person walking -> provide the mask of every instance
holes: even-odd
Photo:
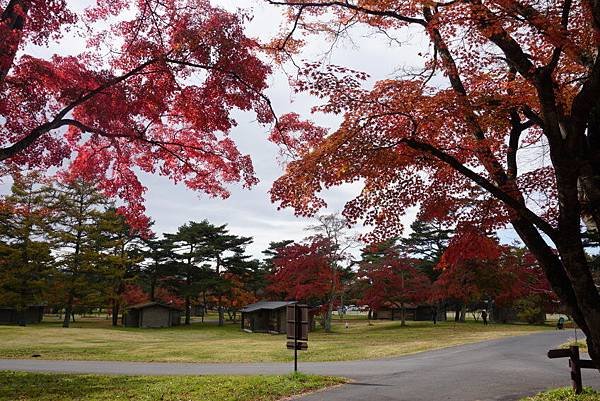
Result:
[[[481,316],[483,321],[484,326],[485,325],[488,325],[488,320],[487,322],[488,315],[486,310],[482,310]]]

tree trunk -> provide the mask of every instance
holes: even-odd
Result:
[[[224,312],[223,308],[221,304],[222,298],[221,294],[218,298],[218,303],[217,307],[218,311],[218,316],[219,320],[218,324],[220,327],[224,326]]]
[[[112,310],[112,326],[114,327],[118,326],[118,316],[120,308],[120,304],[118,300],[114,299],[113,301]]]
[[[325,332],[330,333],[332,329],[332,321],[333,303],[334,303],[333,299],[329,302],[324,321],[324,328]]]
[[[68,328],[70,324],[71,314],[72,316],[73,304],[74,298],[72,294],[69,294],[67,301],[66,307],[65,308],[65,312],[63,320],[63,325],[61,325],[65,328]]]
[[[455,307],[455,314],[454,318],[455,322],[459,322],[460,320],[461,303],[457,303]]]
[[[156,301],[155,295],[156,289],[156,280],[154,279],[152,279],[150,283],[150,294],[149,294],[151,303]]]
[[[406,318],[405,314],[406,310],[405,305],[404,303],[401,303],[401,326],[405,326],[406,324]]]
[[[1,87],[13,63],[22,38],[22,33],[26,20],[26,16],[30,6],[31,1],[21,0],[10,0],[1,16],[2,24],[6,24],[6,28],[10,29],[11,33],[9,38],[5,37],[0,45],[0,85]]]
[[[460,312],[460,322],[463,323],[464,323],[466,319],[466,315],[467,309],[465,304],[462,304]]]
[[[185,299],[185,325],[190,325],[191,323],[191,301],[190,296],[186,296]]]
[[[71,314],[71,308],[73,308],[69,305],[67,305],[65,309],[65,313],[64,315],[62,327],[64,328],[68,328],[70,324]]]

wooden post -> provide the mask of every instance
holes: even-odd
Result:
[[[580,361],[579,346],[571,346],[570,349],[571,354],[569,363],[571,368],[571,376],[573,389],[576,394],[581,394],[583,389],[582,385],[582,381]]]
[[[294,336],[294,372],[298,371],[297,361],[298,351],[298,337],[299,333],[298,332],[300,318],[299,320],[299,310],[297,306],[297,304],[294,304],[295,335]]]

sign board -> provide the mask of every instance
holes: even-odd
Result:
[[[287,308],[287,324],[286,328],[287,336],[287,340],[308,341],[309,321],[308,305],[289,305]]]
[[[292,349],[293,350],[295,345],[293,344],[296,344],[296,349],[299,350],[307,350],[308,348],[308,343],[306,342],[301,342],[287,341],[286,345],[288,349]]]
[[[294,350],[294,371],[298,371],[298,350],[308,350],[308,343],[307,345],[308,338],[309,321],[308,306],[305,305],[292,304],[287,306],[286,314],[287,326],[286,324],[287,339],[292,341],[286,341],[286,348]]]

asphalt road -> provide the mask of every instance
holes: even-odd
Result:
[[[547,332],[442,349],[403,357],[364,361],[309,363],[300,363],[300,370],[307,373],[343,376],[354,380],[350,384],[330,390],[302,397],[302,401],[399,401],[454,401],[513,400],[550,388],[570,385],[568,360],[551,360],[546,357],[546,352],[573,337],[573,330]],[[39,372],[56,372],[149,375],[254,374],[281,374],[289,372],[292,367],[290,363],[235,364],[146,363],[81,361],[55,361],[31,359],[27,360],[0,360],[0,370],[17,370]],[[587,369],[584,373],[584,384],[600,388],[600,373]]]

